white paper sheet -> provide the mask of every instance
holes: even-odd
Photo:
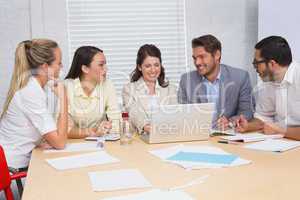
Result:
[[[146,179],[138,170],[134,169],[125,169],[121,170],[106,171],[96,172],[89,172],[89,175],[93,190],[94,191],[108,191],[119,190],[137,188],[141,188],[152,187],[152,185]]]
[[[183,191],[166,191],[155,189],[156,190],[151,190],[146,192],[135,194],[117,197],[110,198],[106,198],[103,200],[193,200],[193,198],[185,192]]]
[[[100,151],[104,149],[98,146],[97,147],[97,142],[86,142],[82,143],[72,143],[66,144],[66,146],[65,148],[61,150],[53,149],[44,150],[44,153],[49,153],[66,152],[75,152],[92,151]]]
[[[248,143],[246,142],[251,142],[262,141],[268,139],[278,139],[283,137],[283,136],[278,134],[272,135],[267,135],[260,133],[254,132],[252,133],[242,134],[238,134],[234,136],[225,136],[221,137],[222,139],[230,141],[238,141]]]
[[[177,145],[175,146],[168,147],[166,148],[162,148],[154,150],[150,150],[149,153],[155,156],[160,158],[160,159],[164,160],[169,157],[179,152],[184,146],[182,145]]]
[[[285,139],[271,139],[263,141],[250,144],[243,146],[248,149],[261,150],[266,151],[281,152],[285,151],[298,147],[300,147],[300,142],[298,141],[289,140]]]
[[[79,155],[63,157],[52,159],[46,159],[46,163],[47,162],[54,168],[58,170],[63,170],[84,167],[96,165],[114,163],[119,162],[119,160],[113,157],[104,151],[100,151],[100,152],[87,153]]]
[[[209,168],[213,168],[230,167],[243,165],[252,163],[251,162],[251,161],[240,158],[240,157],[235,160],[230,164],[205,163],[201,162],[176,161],[165,160],[167,159],[167,158],[176,154],[180,151],[191,152],[200,153],[219,154],[226,155],[230,155],[230,154],[219,148],[213,146],[203,145],[186,145],[188,146],[181,145],[177,145],[175,146],[150,151],[148,152],[155,156],[160,158],[165,161],[171,163],[178,165],[186,169],[196,169]]]

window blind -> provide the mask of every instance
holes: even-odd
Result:
[[[123,86],[129,81],[129,75],[135,69],[136,55],[139,47],[146,43],[155,45],[161,50],[163,66],[165,66],[166,76],[170,83],[178,84],[181,74],[186,72],[187,62],[186,54],[185,13],[184,0],[89,0],[67,0],[67,16],[70,60],[72,59],[75,50],[82,45],[92,45],[102,49],[107,59],[108,77],[115,85],[119,97],[120,99]]]

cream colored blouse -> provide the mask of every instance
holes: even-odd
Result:
[[[112,122],[112,128],[111,132],[118,132],[119,128],[120,110],[118,106],[115,88],[110,80],[105,80],[105,82],[98,84],[90,96],[87,96],[84,92],[80,82],[79,78],[75,79],[69,79],[65,80],[65,85],[67,90],[68,100],[69,124],[69,129],[76,125],[79,128],[90,128],[97,127],[102,121],[106,119],[105,113],[108,117]]]

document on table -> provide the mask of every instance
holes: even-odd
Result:
[[[141,188],[152,187],[151,183],[144,177],[142,173],[135,169],[125,169],[121,170],[105,171],[93,172],[89,172],[89,177],[92,185],[93,191],[109,191],[120,190],[137,188]]]
[[[234,160],[238,158],[239,157],[235,155],[217,154],[205,153],[189,152],[181,151],[176,154],[166,159],[168,160],[175,161],[179,161],[198,162],[210,163],[223,164],[231,164]]]
[[[211,129],[210,132],[210,136],[214,136],[225,135],[233,136],[237,134],[238,134],[234,129],[224,130]]]
[[[64,170],[90,166],[97,165],[114,163],[119,162],[119,160],[105,152],[106,151],[102,151],[98,152],[88,153],[72,156],[63,157],[51,159],[46,159],[46,162],[52,166],[54,168],[58,170]]]
[[[262,141],[268,139],[276,139],[283,138],[283,135],[278,134],[272,135],[267,135],[260,133],[250,133],[246,134],[238,134],[234,136],[225,136],[221,137],[222,139],[230,141],[243,142],[247,143],[248,142],[253,142]]]
[[[213,146],[201,145],[186,145],[188,146],[180,145],[170,147],[156,150],[148,151],[153,155],[158,157],[167,162],[175,164],[187,169],[215,168],[237,166],[251,163],[251,161],[243,159],[238,156],[228,153],[219,148]],[[198,155],[195,157],[193,156]]]
[[[183,145],[175,145],[177,146],[166,147],[168,148],[163,148],[152,150],[149,151],[149,153],[155,156],[161,158],[159,159],[165,160],[169,157],[174,155],[180,151],[181,151],[181,149],[185,146]]]
[[[106,198],[103,200],[155,200],[159,199],[168,200],[168,199],[173,200],[193,200],[193,198],[185,192],[183,191],[167,191],[156,189],[136,194],[134,194],[123,196],[118,197]]]
[[[268,151],[278,152],[282,152],[295,148],[300,147],[300,142],[298,141],[289,140],[285,139],[279,139],[273,140],[275,139],[271,139],[267,140],[250,144],[244,146],[245,148],[250,149]]]
[[[97,142],[86,142],[82,143],[72,143],[66,144],[66,146],[65,148],[61,150],[53,149],[44,150],[44,153],[49,153],[66,152],[74,152],[91,151],[100,151],[104,149],[98,146],[97,147]]]

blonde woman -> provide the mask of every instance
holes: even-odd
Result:
[[[9,167],[23,169],[27,167],[30,159],[31,152],[43,139],[51,146],[58,149],[64,148],[67,137],[67,100],[64,87],[62,83],[53,84],[52,89],[59,99],[60,106],[57,122],[55,121],[53,113],[48,110],[46,94],[43,89],[49,80],[57,78],[61,67],[61,51],[56,42],[45,39],[34,39],[21,42],[16,49],[14,70],[8,93],[1,116],[0,127],[0,143],[4,148]]]
[[[141,46],[137,53],[136,66],[135,70],[131,73],[131,82],[124,86],[122,95],[123,97],[123,105],[129,113],[129,118],[134,128],[140,133],[145,132],[150,133],[149,112],[152,106],[156,106],[162,104],[177,104],[176,87],[168,83],[165,79],[165,73],[164,68],[162,65],[161,53],[159,49],[154,45],[150,44],[146,44]]]
[[[66,77],[65,84],[67,89],[69,105],[69,121],[68,138],[84,138],[90,136],[100,136],[109,132],[118,132],[120,113],[118,107],[115,89],[111,81],[106,78],[107,69],[105,56],[102,50],[93,46],[82,46],[76,50],[74,56],[70,70]]]

